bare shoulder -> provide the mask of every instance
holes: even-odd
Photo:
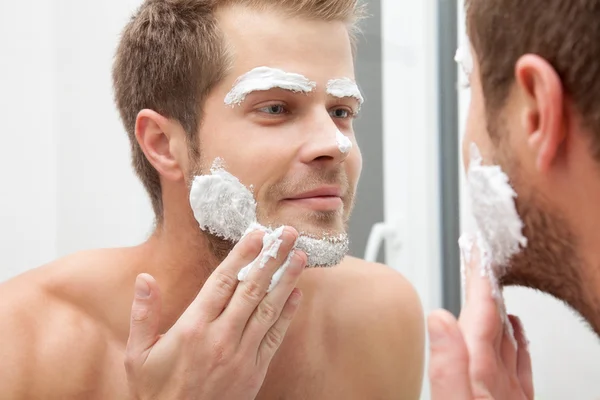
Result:
[[[337,333],[343,337],[343,345],[351,349],[347,365],[351,370],[346,373],[360,377],[367,374],[371,379],[362,379],[365,391],[375,399],[419,399],[422,385],[425,350],[425,325],[423,309],[418,295],[412,284],[399,272],[385,265],[348,257],[338,268],[331,271],[336,283],[332,283],[333,289],[326,294],[333,297],[329,299],[334,305],[332,319],[343,328],[343,333]]]
[[[329,295],[337,297],[336,305],[353,312],[347,314],[351,321],[355,319],[362,321],[377,321],[384,326],[391,324],[392,328],[397,327],[396,321],[406,328],[424,324],[423,311],[419,297],[413,285],[399,272],[383,264],[369,262],[351,257],[346,257],[344,261],[339,267],[332,269],[331,278],[336,281],[333,285],[334,290],[328,291]],[[395,317],[390,321],[381,319],[386,316]]]
[[[77,255],[60,260],[18,276],[0,285],[1,300],[0,305],[0,335],[4,344],[0,347],[0,392],[13,399],[48,398],[93,398],[89,392],[90,377],[95,373],[101,378],[107,351],[106,332],[100,324],[85,312],[85,307],[72,301],[74,295],[68,291],[60,292],[69,285],[77,286],[77,277],[72,282],[68,280],[70,265],[87,258]]]

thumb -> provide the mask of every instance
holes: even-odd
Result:
[[[469,357],[466,345],[456,320],[452,314],[444,310],[438,310],[430,314],[428,318],[429,348],[430,346],[429,375],[432,400],[468,400],[472,399],[469,376]]]
[[[137,359],[156,343],[159,336],[159,327],[161,307],[161,301],[160,292],[157,283],[151,275],[147,274],[141,274],[137,276],[135,283],[135,294],[131,310],[130,329],[129,337],[127,345],[127,352],[130,357]]]

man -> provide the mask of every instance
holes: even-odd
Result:
[[[299,235],[333,243],[332,236],[343,238],[361,168],[361,157],[353,134],[352,119],[361,105],[354,81],[352,39],[360,9],[354,0],[229,0],[147,0],[127,25],[116,56],[114,71],[115,98],[131,141],[134,166],[151,197],[157,220],[156,232],[143,244],[132,248],[86,251],[51,263],[2,284],[0,308],[0,392],[4,399],[113,399],[418,399],[421,387],[424,339],[422,311],[414,290],[403,277],[386,267],[347,257],[334,268],[303,268],[315,253],[299,244],[278,285],[266,293],[273,274],[285,263]],[[259,224],[275,227],[286,224],[279,250],[261,269],[255,266],[241,283],[237,273],[257,258],[262,249],[264,233],[257,231],[246,236],[236,245],[200,229],[190,206],[190,189],[195,176],[206,176],[217,159],[222,159],[225,170],[253,192]],[[215,210],[230,206],[225,198]],[[298,89],[305,80],[310,83],[305,91]]]
[[[596,22],[600,16],[600,1],[527,0],[467,0],[467,29],[470,40],[473,65],[470,81],[472,95],[464,143],[465,168],[469,171],[470,147],[474,142],[481,151],[484,164],[497,164],[507,174],[517,194],[516,207],[523,223],[527,245],[504,266],[499,285],[520,285],[542,290],[562,300],[580,314],[600,337],[600,259],[597,228],[600,218],[598,203],[600,196],[600,29]],[[493,298],[493,285],[477,271],[480,266],[479,250],[475,247],[467,268],[466,304],[458,322],[446,312],[435,312],[428,320],[431,339],[431,375],[433,399],[534,399],[531,371],[531,362],[523,329],[516,317],[508,317],[518,346],[511,344],[511,332],[503,327],[501,315]]]

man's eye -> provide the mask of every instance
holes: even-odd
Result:
[[[258,111],[266,113],[272,115],[278,115],[286,113],[286,110],[284,106],[280,104],[274,104],[272,105],[266,106],[258,109]]]
[[[344,118],[348,118],[353,115],[352,114],[350,111],[344,108],[338,108],[331,111],[330,110],[330,115],[335,118],[346,119]]]

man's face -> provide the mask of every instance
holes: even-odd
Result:
[[[291,225],[304,234],[318,238],[344,233],[351,210],[362,163],[361,156],[355,141],[352,123],[353,115],[359,110],[359,103],[354,97],[336,97],[328,94],[326,88],[330,80],[345,78],[354,79],[353,58],[346,26],[340,22],[311,21],[299,18],[288,18],[272,13],[254,11],[239,7],[223,9],[217,17],[231,52],[233,64],[225,79],[217,85],[207,98],[203,112],[203,121],[200,131],[200,163],[188,175],[207,173],[214,160],[219,157],[224,160],[226,170],[238,178],[246,186],[252,188],[257,204],[257,218],[260,223],[267,226]],[[225,99],[239,78],[259,67],[266,67],[302,76],[315,83],[314,90],[308,93],[296,92],[278,87],[267,90],[254,90],[248,93],[239,104],[226,104]],[[353,149],[346,153],[342,152],[336,141],[339,131],[353,143]]]
[[[546,177],[538,171],[528,149],[527,141],[529,135],[523,125],[523,115],[518,95],[512,90],[503,106],[492,116],[486,111],[485,100],[481,82],[481,77],[477,55],[472,48],[473,68],[469,78],[471,97],[462,148],[465,172],[469,170],[471,143],[476,144],[482,154],[483,164],[499,165],[507,176],[517,195],[515,200],[517,211],[524,225],[523,233],[528,239],[527,247],[521,252],[513,257],[506,271],[506,275],[500,278],[501,285],[518,285],[527,286],[547,292],[574,305],[582,300],[576,297],[581,280],[579,275],[580,267],[575,247],[576,240],[567,219],[561,209],[561,205],[556,201]]]

